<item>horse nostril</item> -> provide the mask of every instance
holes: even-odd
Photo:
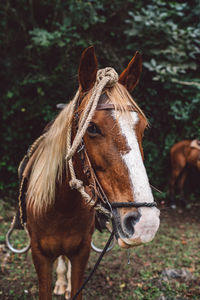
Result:
[[[139,220],[141,216],[141,214],[139,212],[135,211],[130,213],[129,213],[125,215],[123,222],[123,226],[125,231],[130,235],[132,236],[134,233],[134,226]]]

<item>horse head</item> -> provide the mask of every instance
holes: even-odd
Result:
[[[143,243],[151,241],[154,237],[159,227],[159,210],[155,207],[152,193],[143,161],[144,155],[143,156],[142,140],[144,131],[148,124],[146,117],[129,93],[135,88],[139,81],[142,67],[142,61],[141,56],[138,51],[136,53],[126,68],[119,77],[113,72],[109,75],[110,68],[98,71],[97,64],[97,59],[93,47],[89,47],[83,52],[80,63],[79,70],[79,101],[77,110],[79,114],[79,125],[81,122],[81,114],[85,110],[99,83],[104,76],[111,76],[112,77],[102,89],[94,111],[87,125],[87,128],[83,136],[82,142],[85,148],[85,154],[88,158],[90,167],[93,171],[95,177],[109,202],[112,212],[113,222],[117,239],[120,246],[126,248]],[[88,177],[92,177],[90,173]]]

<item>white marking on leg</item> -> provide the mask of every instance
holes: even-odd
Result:
[[[65,278],[66,268],[65,261],[64,261],[62,256],[59,256],[57,260],[57,266],[56,270],[57,276],[57,280],[55,284],[54,293],[54,294],[59,295],[63,295],[65,293],[67,285],[66,276]]]
[[[67,300],[71,298],[71,263],[69,259],[68,258],[68,263],[67,278],[67,285],[65,295],[65,299],[67,299]]]

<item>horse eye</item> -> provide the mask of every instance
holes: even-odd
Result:
[[[90,124],[87,129],[88,134],[92,136],[96,136],[97,134],[101,134],[101,132],[97,125],[93,124],[95,123],[90,123]]]

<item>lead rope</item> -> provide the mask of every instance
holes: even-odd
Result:
[[[96,270],[101,261],[109,246],[114,236],[114,229],[111,233],[111,234],[105,246],[98,259],[93,268],[90,272],[88,276],[85,280],[81,287],[80,288],[76,293],[71,299],[71,300],[75,300],[80,293],[84,288]]]
[[[69,169],[71,177],[69,184],[71,189],[75,189],[79,191],[83,198],[85,199],[86,203],[98,210],[107,215],[111,216],[110,211],[105,208],[101,205],[96,203],[87,192],[86,192],[82,181],[76,178],[75,170],[74,170],[72,158],[77,149],[81,143],[84,135],[93,116],[97,106],[100,97],[104,88],[107,87],[112,87],[118,80],[118,75],[113,68],[107,68],[97,71],[97,78],[96,83],[93,89],[92,94],[83,113],[82,114],[81,119],[79,123],[76,135],[72,143],[71,144],[72,132],[72,124],[68,127],[67,131],[66,152],[66,158],[65,156],[67,166]],[[77,106],[77,102],[79,98],[79,92],[77,92],[72,105],[72,113],[74,113]]]

